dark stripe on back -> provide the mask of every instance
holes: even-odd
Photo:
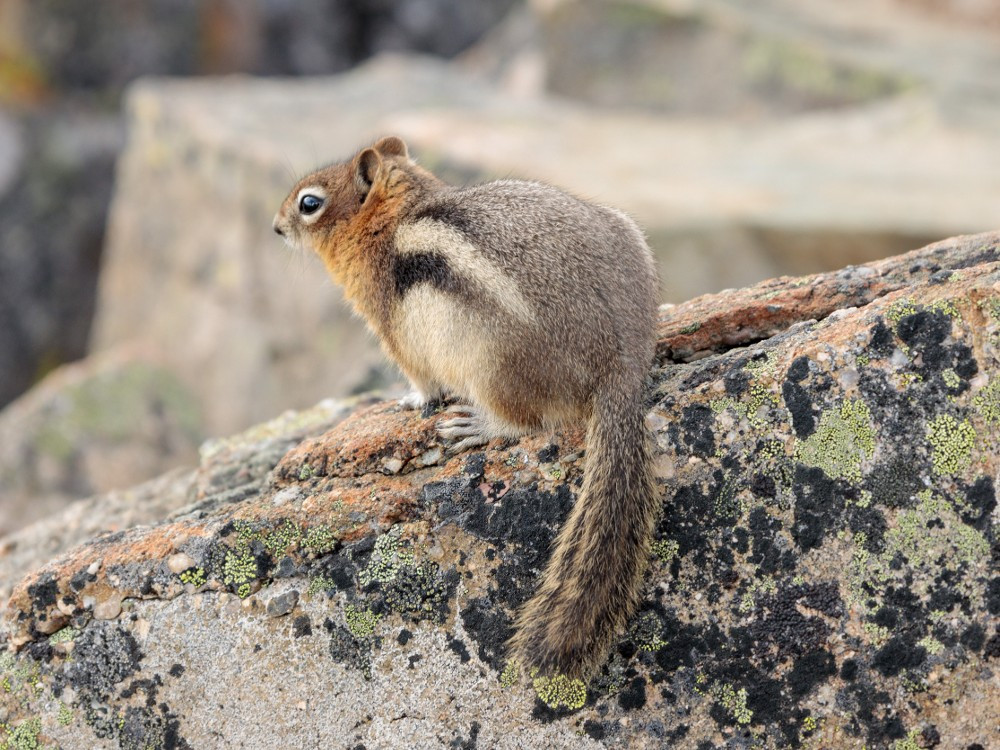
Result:
[[[454,294],[459,294],[461,290],[459,279],[449,266],[444,256],[436,253],[397,254],[394,259],[393,274],[396,292],[399,297],[404,296],[409,289],[418,284],[427,283],[440,290]]]
[[[475,238],[477,234],[477,226],[467,210],[454,204],[444,203],[437,203],[425,207],[417,211],[412,218],[413,222],[423,219],[427,219],[445,224],[454,228],[467,237]]]

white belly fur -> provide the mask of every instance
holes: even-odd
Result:
[[[428,285],[420,285],[409,290],[396,311],[396,323],[397,343],[405,360],[419,365],[421,370],[453,394],[478,404],[483,404],[480,394],[487,375],[495,365],[491,360],[480,323],[473,315],[452,297]]]

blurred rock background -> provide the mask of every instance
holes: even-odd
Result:
[[[11,530],[74,498],[130,484],[192,460],[200,441],[332,396],[393,384],[396,378],[358,322],[351,319],[317,261],[288,253],[270,234],[270,218],[294,177],[383,133],[401,133],[424,164],[457,182],[512,175],[542,179],[632,212],[646,229],[660,260],[665,302],[779,275],[818,272],[901,252],[945,236],[996,229],[1000,209],[1000,6],[989,0],[457,0],[90,0],[0,0],[0,407],[0,532]]]

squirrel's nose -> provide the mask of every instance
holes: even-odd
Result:
[[[272,223],[272,227],[275,233],[280,236],[284,236],[284,233],[282,229],[279,225],[277,216],[276,215]]]

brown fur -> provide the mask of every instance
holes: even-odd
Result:
[[[440,423],[439,431],[462,447],[588,419],[587,460],[581,495],[557,539],[537,593],[520,611],[510,646],[525,668],[583,678],[596,667],[636,606],[648,551],[648,541],[659,499],[651,471],[649,439],[644,422],[643,386],[652,359],[657,285],[651,255],[639,230],[625,215],[535,183],[503,181],[462,189],[450,187],[414,164],[401,140],[387,137],[346,162],[319,170],[297,183],[275,218],[275,228],[292,244],[313,249],[423,397],[449,392],[469,403],[469,416]],[[298,206],[306,193],[324,198],[322,209],[308,215]]]

